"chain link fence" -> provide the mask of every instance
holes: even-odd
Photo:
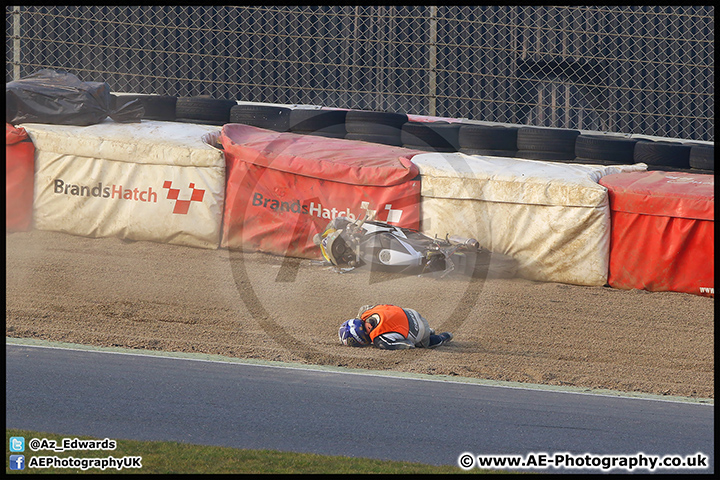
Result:
[[[265,7],[195,6],[10,6],[6,8],[6,81],[21,78],[44,68],[69,71],[85,81],[106,81],[114,91],[182,96],[207,96],[257,102],[316,105],[469,119],[493,122],[640,134],[684,139],[714,141],[714,6],[269,6]]]

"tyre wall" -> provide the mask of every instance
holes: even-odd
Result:
[[[707,280],[691,288],[667,279],[668,285],[659,288],[659,280],[629,281],[618,274],[623,267],[606,268],[619,241],[597,241],[615,228],[621,229],[622,212],[613,212],[613,226],[594,229],[609,218],[579,220],[578,209],[602,207],[556,203],[532,205],[534,217],[546,219],[532,242],[528,237],[528,219],[513,210],[514,201],[488,201],[484,198],[454,198],[441,193],[430,174],[389,185],[385,169],[382,182],[345,178],[368,162],[367,152],[378,148],[398,154],[385,159],[415,162],[415,155],[445,149],[422,132],[458,141],[456,148],[476,159],[469,163],[488,162],[498,165],[556,165],[572,169],[617,167],[624,171],[640,161],[649,171],[684,172],[714,178],[714,145],[638,135],[625,136],[598,132],[583,132],[380,112],[367,112],[308,105],[265,104],[198,97],[182,98],[180,113],[186,117],[171,122],[148,121],[150,116],[169,119],[178,113],[175,97],[141,96],[148,107],[141,127],[116,124],[108,120],[99,125],[84,128],[26,124],[36,149],[33,199],[28,201],[28,181],[22,182],[22,168],[12,175],[10,170],[23,162],[7,161],[7,231],[34,227],[87,236],[116,236],[129,239],[158,241],[207,248],[246,248],[307,258],[320,258],[308,239],[341,211],[357,216],[363,201],[378,212],[378,219],[391,221],[403,210],[402,225],[444,235],[450,233],[483,238],[490,249],[521,257],[521,275],[535,280],[594,285],[612,281],[617,288],[672,289],[707,295]],[[223,152],[220,132],[232,117],[245,126],[260,125],[264,135],[294,130],[295,141],[265,137],[265,145],[241,146],[242,154]],[[313,207],[311,223],[272,211],[276,200],[279,208]],[[317,163],[325,153],[348,155],[329,176],[319,172],[333,162]],[[169,219],[153,226],[143,218],[160,218],[168,212],[158,210],[161,201],[173,203]],[[569,255],[566,249],[574,236],[587,240],[586,246]],[[562,249],[557,239],[544,244],[536,238],[550,238],[562,231],[568,243]],[[274,197],[278,192],[303,192],[290,202]],[[495,238],[502,229],[496,224],[501,219],[515,218],[505,226],[507,239]],[[526,173],[515,172],[514,189],[529,182]],[[404,137],[424,147],[411,149],[399,147]],[[109,196],[118,202],[100,201],[106,187],[115,185]],[[666,194],[655,185],[647,192],[649,199]],[[343,112],[347,122],[340,126],[338,114],[322,115],[320,111]],[[209,151],[216,157],[208,163],[196,162]],[[701,253],[712,260],[700,268],[711,266],[715,251]],[[253,210],[259,200],[262,195],[263,214]],[[116,139],[110,132],[133,128]],[[213,142],[198,140],[209,133],[215,136]],[[155,198],[159,199],[150,206],[139,198]],[[687,263],[679,252],[674,263]],[[341,184],[350,194],[339,196]],[[703,193],[705,200],[715,201],[712,195]],[[643,243],[640,238],[626,249]],[[545,185],[551,192],[554,182]]]

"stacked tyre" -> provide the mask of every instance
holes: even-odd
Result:
[[[345,124],[347,111],[341,110],[301,109],[294,109],[290,111],[289,124],[289,130],[294,133],[315,135],[333,138],[343,138],[347,135]]]
[[[700,173],[705,173],[714,174],[714,145],[704,144],[691,144],[691,147],[689,159],[689,163],[691,170]]]
[[[674,171],[690,169],[690,153],[692,146],[678,142],[660,141],[655,141],[642,139],[636,143],[634,151],[634,161],[637,163],[644,163],[648,165],[648,170],[657,170]]]
[[[402,147],[433,152],[457,152],[459,149],[458,137],[461,124],[444,122],[407,122],[402,126],[401,137]]]
[[[113,94],[111,108],[116,110],[136,99],[144,109],[143,119],[165,121],[175,121],[176,117],[176,107],[177,97],[173,96],[146,94],[123,94],[121,95]]]
[[[537,160],[558,161],[576,161],[575,148],[576,140],[580,133],[578,130],[555,128],[537,127],[520,127],[517,133],[517,145],[518,149],[517,156],[521,158]]]
[[[200,96],[196,97],[178,97],[176,104],[176,122],[193,123],[213,125],[218,125],[222,126],[230,121],[230,110],[238,103],[234,100],[224,99],[218,99],[206,96]]]
[[[610,165],[625,165],[634,163],[634,152],[635,146],[638,140],[636,139],[612,135],[598,135],[582,134],[577,137],[575,147],[575,163]]]
[[[346,133],[345,138],[350,139],[396,146],[402,146],[401,134],[403,125],[408,121],[407,115],[389,112],[358,110],[351,110],[346,113],[345,122]]]
[[[248,125],[280,132],[286,132],[289,128],[289,120],[291,109],[272,105],[244,104],[238,104],[231,107],[229,117],[230,123],[238,123]]]
[[[459,151],[469,155],[483,155],[507,157],[517,157],[517,143],[518,127],[508,127],[496,125],[465,124],[460,127],[458,135]]]

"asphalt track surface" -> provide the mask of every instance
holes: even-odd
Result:
[[[576,460],[590,454],[597,459],[604,455],[656,456],[705,454],[709,467],[694,470],[656,469],[655,473],[714,473],[714,405],[484,385],[407,376],[377,375],[362,372],[204,360],[190,358],[23,345],[6,343],[6,427],[34,430],[65,435],[115,439],[160,440],[251,449],[267,449],[417,462],[439,465],[457,465],[461,455],[514,455],[539,460],[542,453],[555,459],[568,452]],[[546,467],[532,472],[602,473],[601,468],[562,469]],[[635,468],[634,473],[649,473],[645,468]],[[623,469],[613,469],[610,473],[628,473]]]

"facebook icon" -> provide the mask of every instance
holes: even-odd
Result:
[[[10,469],[13,470],[24,470],[25,466],[25,460],[24,455],[10,455]]]

